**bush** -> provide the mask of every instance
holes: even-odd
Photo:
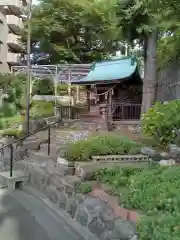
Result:
[[[15,129],[8,129],[4,130],[1,134],[1,136],[7,137],[11,137],[18,138],[22,137],[24,134],[23,130]]]
[[[87,183],[82,183],[78,185],[77,184],[76,191],[78,193],[87,194],[92,191],[92,187],[91,184]]]
[[[0,108],[1,116],[3,115],[5,117],[11,117],[15,115],[16,113],[16,108],[15,104],[11,103],[4,103],[1,109]]]
[[[140,219],[137,226],[138,240],[164,240],[169,239],[174,240],[178,240],[180,235],[180,199],[179,195],[180,177],[179,179],[180,171],[180,166],[167,167],[151,166],[147,168],[139,168],[129,167],[106,169],[99,171],[96,176],[101,181],[107,183],[111,186],[112,192],[119,196],[121,205],[129,209],[135,209],[141,213]]]
[[[128,191],[122,196],[123,201],[126,206],[141,210],[147,213],[157,213],[157,211],[169,212],[171,213],[176,212],[180,212],[180,203],[179,190],[180,181],[179,177],[180,173],[180,167],[175,166],[173,167],[156,167],[152,169],[145,170],[139,174],[135,175],[130,178],[130,183],[128,187]]]
[[[111,134],[101,134],[103,135],[89,137],[87,140],[81,140],[76,142],[69,145],[65,154],[65,155],[68,160],[75,161],[90,161],[92,156],[101,155],[108,155],[129,154],[135,154],[140,152],[140,145],[139,145],[135,142],[131,141],[127,138],[125,137],[121,137],[117,135]]]
[[[179,134],[180,124],[180,101],[178,100],[174,100],[176,101],[172,101],[163,104],[158,102],[151,108],[149,109],[147,113],[143,115],[142,120],[142,128],[143,132],[145,135],[153,138],[160,143],[164,145],[166,145],[169,143],[173,143],[177,141],[177,138],[180,133]]]
[[[6,128],[6,122],[4,118],[0,118],[0,129],[2,129]]]
[[[180,214],[178,213],[171,213],[173,214],[167,213],[157,213],[156,215],[143,217],[141,219],[137,226],[138,238],[140,240],[178,240],[180,235]]]
[[[131,176],[130,177],[126,186],[126,190],[124,191],[121,190],[120,195],[121,203],[123,202],[125,207],[130,208],[141,210],[141,211],[144,216],[141,217],[138,226],[138,232],[139,238],[137,239],[144,240],[151,239],[164,240],[168,239],[175,240],[179,239],[180,233],[180,199],[179,195],[180,177],[179,179],[180,171],[180,166],[174,166],[172,167],[155,167],[152,169],[147,169],[140,172]]]
[[[21,124],[21,116],[16,115],[16,116],[11,117],[7,118],[4,117],[0,118],[0,129],[5,129],[11,126],[13,126]]]
[[[33,86],[33,94],[40,95],[54,95],[54,83],[53,79],[43,79],[41,80],[36,80],[35,84]]]
[[[37,101],[33,101],[32,104],[30,112],[30,114],[32,118],[41,117],[49,117],[54,116],[54,102]]]
[[[22,117],[19,115],[15,115],[15,116],[7,118],[4,119],[6,124],[6,127],[15,126],[16,125],[20,125],[22,122]]]

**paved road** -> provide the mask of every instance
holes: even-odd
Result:
[[[48,207],[39,200],[25,192],[21,190],[18,190],[14,192],[9,192],[6,190],[0,189],[0,240],[83,240],[82,235],[81,236],[70,226],[62,219],[57,217]]]

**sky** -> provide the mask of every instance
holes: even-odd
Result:
[[[38,0],[32,0],[33,4],[37,4],[38,2]]]

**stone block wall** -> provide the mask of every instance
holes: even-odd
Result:
[[[86,228],[101,240],[110,240],[114,239],[119,240],[125,239],[133,240],[137,240],[137,236],[135,228],[135,223],[138,217],[132,214],[132,211],[128,211],[120,207],[115,206],[115,210],[108,202],[108,199],[101,196],[105,196],[101,193],[100,195],[97,190],[93,192],[89,195],[83,195],[76,192],[76,185],[69,182],[65,179],[54,173],[50,174],[44,171],[44,169],[39,167],[35,164],[26,161],[22,161],[18,163],[18,169],[23,169],[28,176],[28,183],[43,193],[49,200],[53,204],[69,214],[70,217],[78,222],[82,226]]]
[[[157,77],[158,81],[157,92],[157,100],[160,101],[168,101],[178,99],[180,99],[180,58],[179,60],[175,60],[170,63],[165,67],[159,71],[158,70]]]

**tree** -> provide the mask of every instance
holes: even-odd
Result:
[[[137,38],[142,45],[144,50],[144,72],[143,89],[142,112],[143,113],[145,112],[152,106],[156,99],[156,93],[157,81],[156,77],[157,63],[157,48],[158,40],[161,36],[160,32],[161,33],[170,29],[174,28],[177,22],[176,15],[173,13],[178,11],[174,11],[176,5],[177,9],[178,7],[176,0],[161,0],[157,1],[149,0],[120,0],[117,10],[117,14],[119,18],[120,25],[122,25],[122,31],[124,36],[129,43],[132,45]],[[171,5],[172,1],[174,3],[173,8]],[[170,17],[171,21],[168,20]]]
[[[50,63],[68,62],[85,63],[92,62],[97,59],[102,59],[106,55],[115,51],[116,43],[119,37],[119,30],[117,26],[115,7],[115,1],[102,0],[98,1],[92,0],[42,0],[39,6],[33,7],[32,18],[32,45],[39,43],[42,52],[46,52],[50,54]],[[25,42],[27,29],[26,28],[21,41]]]

